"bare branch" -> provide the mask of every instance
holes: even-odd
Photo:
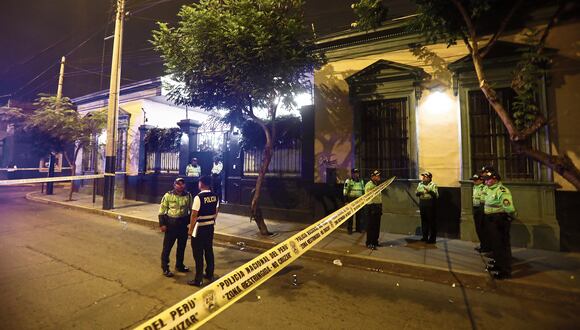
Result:
[[[518,152],[523,154],[528,157],[543,164],[559,174],[573,185],[576,189],[580,191],[580,170],[575,165],[573,161],[566,154],[555,156],[536,149],[534,149],[521,143],[515,143],[513,144]]]
[[[513,6],[510,11],[503,20],[495,34],[492,37],[486,46],[485,49],[482,50],[480,54],[482,58],[486,56],[489,52],[490,50],[497,40],[501,35],[505,29],[508,23],[519,7],[523,4],[524,0],[518,0]]]
[[[474,49],[476,50],[477,41],[476,30],[472,20],[471,19],[465,8],[461,3],[459,0],[451,0],[456,7],[458,9],[464,20],[468,29],[469,34],[474,44]]]
[[[473,49],[470,43],[469,42],[468,38],[465,36],[464,35],[463,40],[466,45],[466,47],[467,47],[470,54],[473,55]]]
[[[516,141],[520,140],[520,133],[514,123],[509,113],[508,112],[498,99],[495,90],[488,84],[486,80],[480,80],[480,88],[486,97],[488,101],[495,111],[506,128],[510,137],[511,141]]]
[[[547,123],[546,119],[542,114],[538,114],[536,117],[535,121],[527,128],[519,132],[515,140],[518,141],[526,139],[537,131]]]
[[[540,39],[538,43],[538,47],[537,51],[538,55],[543,49],[545,45],[545,41],[551,30],[555,25],[558,21],[558,19],[565,6],[567,2],[568,1],[559,1],[559,5],[557,9],[552,16],[548,24],[544,30]]]

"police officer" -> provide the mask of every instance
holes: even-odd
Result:
[[[480,246],[476,247],[475,250],[481,253],[487,253],[491,252],[491,248],[489,246],[489,241],[487,237],[487,230],[485,227],[484,215],[484,211],[485,193],[486,187],[483,180],[481,175],[476,173],[472,176],[471,180],[473,181],[472,196],[472,202],[474,223],[476,232],[480,242]]]
[[[202,176],[199,181],[199,186],[200,192],[194,197],[188,235],[192,237],[191,242],[192,250],[195,263],[195,276],[194,280],[187,281],[189,285],[202,287],[204,277],[211,282],[214,280],[214,262],[213,245],[214,227],[219,207],[219,199],[217,195],[210,190],[211,186],[211,176]],[[204,259],[204,255],[206,264],[205,275],[203,273]]]
[[[367,230],[366,245],[368,249],[375,250],[382,245],[378,242],[380,231],[380,225],[382,214],[382,194],[380,194],[372,199],[367,206]],[[374,170],[371,174],[371,181],[367,182],[364,189],[365,194],[369,192],[379,185],[381,178],[381,174],[379,170]]]
[[[365,188],[364,181],[360,178],[360,174],[358,169],[354,168],[351,171],[351,177],[345,181],[343,191],[343,195],[347,203],[349,203],[362,196]],[[363,226],[362,210],[359,210],[358,212],[347,220],[347,229],[349,234],[352,234],[353,230],[353,219],[356,215],[356,221],[355,228],[356,232],[362,232]]]
[[[189,163],[186,167],[186,176],[189,177],[199,178],[201,175],[201,166],[198,165],[198,161],[197,158],[193,157],[190,165]]]
[[[436,211],[436,199],[439,197],[437,185],[432,180],[432,173],[427,171],[420,174],[422,181],[417,185],[416,194],[419,198],[419,206],[421,219],[422,239],[420,240],[431,244],[436,243],[437,230]]]
[[[199,179],[201,176],[202,170],[200,165],[198,165],[198,159],[193,157],[191,163],[186,166],[185,173],[186,174],[188,187],[193,196],[197,195],[199,193],[198,184]]]
[[[163,271],[163,275],[167,277],[173,277],[174,275],[169,269],[169,257],[172,247],[177,239],[176,264],[176,270],[182,272],[189,272],[189,268],[184,265],[184,254],[187,241],[187,228],[192,202],[191,194],[185,190],[185,181],[182,177],[174,180],[174,189],[164,194],[161,201],[158,218],[161,232],[164,232],[163,248],[161,256],[161,266]]]
[[[513,202],[511,192],[501,182],[501,177],[495,170],[491,169],[483,174],[483,178],[487,187],[484,200],[485,228],[487,228],[488,235],[495,261],[494,265],[486,267],[495,279],[500,279],[511,278],[511,254],[510,231],[511,219],[514,218],[516,211]]]
[[[211,171],[212,185],[212,191],[217,195],[221,202],[222,198],[222,182],[223,164],[218,156],[215,156]]]

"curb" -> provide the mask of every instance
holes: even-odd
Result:
[[[512,296],[516,296],[533,299],[552,300],[560,303],[564,301],[575,303],[580,302],[580,290],[570,289],[531,282],[520,279],[513,279],[501,282],[494,280],[485,272],[480,273],[464,271],[457,271],[435,266],[415,264],[397,260],[381,259],[368,256],[359,256],[344,254],[337,252],[313,248],[305,253],[303,257],[332,264],[334,260],[339,259],[342,265],[368,271],[376,272],[456,286],[460,288],[481,289]],[[31,196],[37,192],[26,193],[26,199],[35,202],[79,210],[116,219],[121,216],[123,220],[148,227],[154,229],[158,229],[158,222],[113,211],[103,210],[51,200],[36,196]],[[215,232],[214,237],[217,245],[229,248],[239,248],[236,243],[244,241],[246,250],[256,252],[262,252],[276,246],[276,242],[267,242],[250,238]]]

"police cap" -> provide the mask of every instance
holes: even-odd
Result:
[[[381,174],[381,173],[377,168],[375,171],[374,169],[371,173],[371,177],[374,176],[380,176]]]
[[[492,167],[492,170],[489,170],[483,173],[482,174],[482,178],[485,180],[492,179],[501,180],[501,177],[497,171],[495,171]]]
[[[432,179],[432,173],[428,171],[425,171],[420,174],[422,176],[429,177],[427,178]]]

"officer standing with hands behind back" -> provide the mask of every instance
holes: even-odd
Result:
[[[219,199],[217,195],[211,191],[211,176],[202,176],[199,180],[199,188],[200,192],[194,197],[188,234],[191,238],[191,243],[193,255],[195,262],[195,279],[188,281],[189,285],[200,287],[202,286],[204,277],[212,282],[215,276],[214,271],[214,260],[213,247],[214,227],[219,208]],[[206,263],[205,276],[203,272],[204,258]]]
[[[376,250],[376,248],[381,246],[378,241],[380,233],[380,225],[382,214],[382,194],[378,194],[379,195],[371,200],[367,206],[367,231],[366,244],[367,248],[372,250]],[[365,194],[371,191],[380,184],[381,174],[379,170],[374,170],[371,174],[371,181],[367,182],[365,186]]]
[[[177,239],[176,264],[176,270],[182,272],[189,272],[189,268],[184,265],[184,254],[187,241],[187,228],[192,202],[191,194],[185,190],[185,180],[182,178],[176,178],[174,182],[174,189],[164,194],[162,198],[158,215],[160,230],[164,233],[163,248],[161,256],[161,266],[163,271],[163,275],[167,277],[173,277],[174,275],[169,269],[169,257],[172,247]]]
[[[480,246],[475,248],[475,250],[481,253],[486,253],[491,252],[489,241],[487,237],[487,230],[485,227],[484,211],[485,195],[486,186],[485,186],[483,178],[480,174],[474,174],[471,179],[473,181],[472,198],[473,216],[476,233],[478,237],[480,242]]]
[[[436,211],[436,199],[439,197],[437,185],[432,180],[432,174],[427,171],[420,174],[422,181],[417,185],[416,194],[419,198],[419,204],[421,220],[422,238],[421,240],[430,244],[436,243],[437,230]]]
[[[347,179],[344,184],[343,193],[347,203],[349,203],[360,197],[364,194],[364,187],[365,189],[364,181],[360,178],[360,174],[358,169],[354,168],[351,171],[351,178]],[[363,223],[362,210],[359,210],[358,212],[347,220],[347,229],[349,234],[352,234],[353,230],[353,218],[357,217],[355,227],[356,232],[362,232],[363,227]]]

